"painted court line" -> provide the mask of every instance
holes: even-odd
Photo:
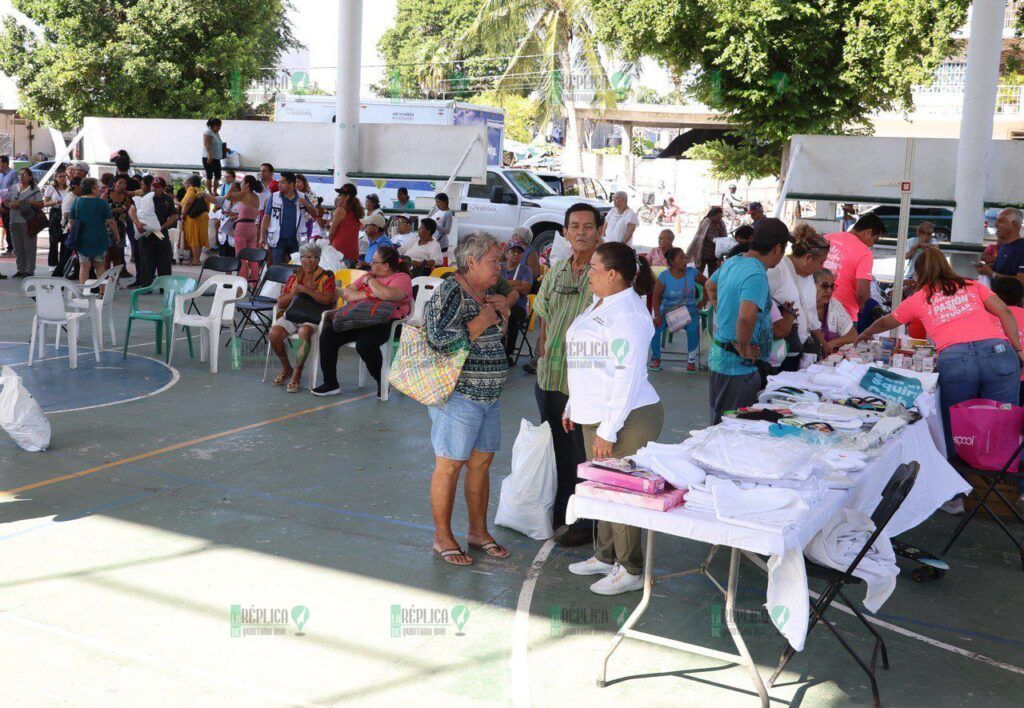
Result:
[[[375,393],[368,393],[338,401],[297,411],[281,416],[189,440],[126,458],[102,464],[77,472],[64,475],[2,491],[0,494],[15,494],[94,474],[103,471],[154,457],[192,446],[240,433],[309,414],[337,407],[376,395]]]
[[[527,571],[527,575],[520,592],[514,620],[513,639],[513,652],[511,662],[512,687],[514,692],[513,701],[514,708],[527,708],[531,707],[530,696],[529,667],[528,650],[530,610],[535,587],[544,565],[554,546],[554,541],[550,538],[541,547]]]

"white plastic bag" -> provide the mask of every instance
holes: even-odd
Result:
[[[537,426],[523,418],[512,452],[511,473],[502,483],[495,523],[517,531],[537,540],[544,540],[553,536],[552,513],[556,492],[557,476],[552,435],[549,425],[545,422]]]
[[[34,452],[45,450],[50,445],[51,427],[40,406],[23,385],[20,378],[10,367],[4,366],[0,372],[0,425],[6,431],[23,450]]]

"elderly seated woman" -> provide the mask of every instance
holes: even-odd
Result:
[[[269,331],[270,346],[281,361],[282,370],[273,381],[273,385],[286,385],[287,392],[298,392],[304,364],[309,352],[312,337],[323,313],[332,306],[336,299],[336,282],[333,274],[319,267],[321,248],[313,243],[307,243],[300,247],[300,266],[285,284],[277,303],[279,316]],[[299,339],[294,368],[290,363],[285,341],[296,333]]]
[[[381,376],[383,361],[381,348],[389,339],[392,320],[405,318],[409,313],[413,297],[411,279],[399,257],[398,251],[390,246],[380,246],[373,253],[370,273],[361,277],[343,290],[342,295],[345,305],[328,313],[320,339],[320,364],[324,382],[311,392],[318,396],[329,396],[341,393],[336,371],[338,352],[342,346],[354,342],[358,354],[377,384],[379,399],[381,392]]]
[[[857,338],[857,331],[852,320],[841,303],[833,298],[835,286],[835,276],[830,269],[820,269],[813,275],[817,291],[817,306],[822,335],[825,342],[825,354],[831,354],[844,345],[856,342]]]

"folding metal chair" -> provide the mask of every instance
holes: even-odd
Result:
[[[249,282],[249,290],[250,294],[255,294],[258,290],[258,286],[261,282],[266,266],[269,255],[268,249],[262,248],[251,247],[242,249],[236,253],[236,257],[241,261],[249,261],[256,264],[257,268],[257,277]]]
[[[532,316],[532,298],[528,302],[528,308],[526,316],[522,321],[518,322],[514,330],[510,329],[505,336],[519,337],[518,346],[515,346],[513,358],[509,365],[515,366],[515,364],[523,354],[524,347],[526,348],[529,356],[528,362],[534,360],[534,352],[531,343],[528,338],[529,326]]]
[[[871,517],[875,528],[866,543],[846,570],[842,571],[820,565],[808,560],[806,564],[808,576],[824,580],[829,584],[811,606],[808,628],[808,636],[819,620],[827,627],[866,674],[870,681],[875,707],[881,706],[875,675],[877,662],[880,654],[884,670],[890,669],[885,644],[882,638],[853,603],[848,600],[841,590],[845,584],[858,584],[863,581],[853,575],[858,566],[913,488],[919,469],[917,461],[898,466],[882,493],[882,498]],[[870,663],[865,662],[848,643],[824,614],[837,596],[841,599],[873,636],[875,640]],[[787,643],[777,668],[768,681],[769,688],[773,685],[797,650]]]
[[[267,283],[274,283],[285,284],[298,267],[294,265],[271,265],[264,270],[263,277],[256,289],[249,297],[235,304],[235,310],[241,314],[235,329],[235,336],[240,339],[246,328],[250,325],[256,328],[260,335],[253,343],[251,351],[254,351],[265,341],[272,323],[273,310],[277,302],[277,297],[261,295]]]
[[[1020,477],[1021,473],[1018,469],[1011,471],[1011,467],[1024,451],[1024,438],[1000,470],[986,470],[970,466],[958,458],[953,465],[961,475],[973,474],[986,480],[988,485],[980,496],[973,488],[969,495],[978,502],[971,510],[964,515],[941,554],[946,554],[978,511],[983,508],[1016,547],[1021,561],[1022,570],[1024,570],[1024,543],[1012,532],[998,515],[987,504],[989,497],[994,493],[1019,521],[1024,525],[1024,518],[1012,500],[1007,500],[998,487],[999,483],[1014,482]]]
[[[197,281],[201,287],[204,273],[211,271],[228,275],[237,274],[241,267],[241,263],[240,259],[236,257],[216,256],[209,256],[203,261]],[[194,298],[189,305],[189,313],[194,312],[200,314]],[[212,291],[207,296],[212,297]]]

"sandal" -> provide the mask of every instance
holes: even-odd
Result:
[[[291,378],[292,374],[290,373],[281,373],[276,376],[272,381],[272,385],[279,386],[283,385]]]
[[[289,393],[294,393],[300,391],[300,383],[293,381],[289,381],[286,387],[286,391]]]
[[[451,548],[453,549],[442,550],[435,544],[432,549],[439,555],[441,559],[450,564],[458,566],[466,566],[474,564],[472,558],[459,547]],[[464,563],[460,563],[450,559],[456,556],[464,556],[468,562]]]
[[[500,559],[505,559],[510,557],[510,552],[495,541],[491,541],[483,544],[480,544],[469,542],[468,545],[470,549],[483,551],[489,556]]]

